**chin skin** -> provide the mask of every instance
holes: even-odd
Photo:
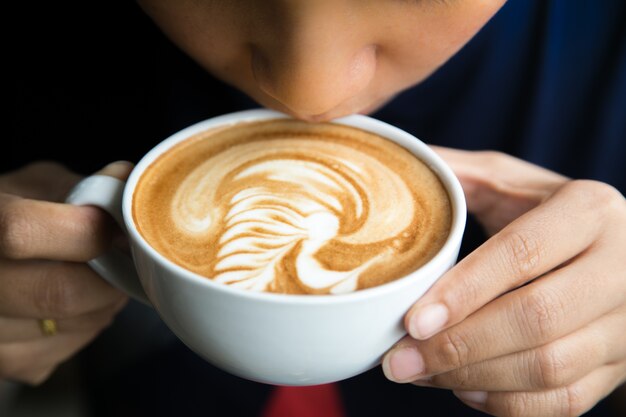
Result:
[[[370,105],[355,113],[366,115],[368,115],[376,112],[382,108],[389,102],[395,98],[395,95],[394,95],[390,97],[373,104]]]

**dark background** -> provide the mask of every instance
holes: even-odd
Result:
[[[5,78],[8,87],[9,130],[0,154],[1,170],[9,170],[31,161],[43,159],[60,161],[82,173],[89,173],[114,160],[124,159],[136,162],[150,148],[176,130],[207,117],[255,105],[211,77],[165,39],[151,22],[133,2],[113,1],[109,2],[42,2],[35,4],[23,1],[4,17],[10,20],[9,57],[4,61],[9,73]]]

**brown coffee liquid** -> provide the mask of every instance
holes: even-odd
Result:
[[[250,290],[297,294],[337,294],[380,285],[406,275],[430,260],[442,247],[450,231],[452,210],[447,192],[436,175],[419,159],[392,141],[359,129],[330,123],[312,124],[290,119],[235,124],[203,132],[180,143],[162,155],[147,168],[138,182],[133,199],[133,217],[140,233],[152,247],[176,264],[215,281]]]

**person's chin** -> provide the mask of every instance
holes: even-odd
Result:
[[[347,106],[341,106],[324,113],[316,115],[294,115],[295,117],[312,122],[324,122],[329,121],[354,114],[369,115],[374,113],[386,105],[392,98],[385,98],[385,99],[363,105]]]
[[[270,97],[262,97],[255,98],[258,103],[265,107],[284,113],[288,114],[293,117],[302,120],[310,122],[325,122],[353,114],[369,115],[379,110],[393,98],[393,96],[380,99],[365,103],[343,103],[332,109],[326,112],[318,114],[307,114],[296,112],[285,106],[280,102]]]
[[[388,102],[392,100],[392,98],[386,98],[388,99],[381,100],[381,101],[369,106],[358,112],[358,114],[366,115],[370,115],[376,112],[385,106]]]

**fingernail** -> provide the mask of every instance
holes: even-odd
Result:
[[[454,395],[461,399],[461,400],[480,405],[482,405],[486,403],[488,393],[484,391],[453,391]]]
[[[447,307],[440,303],[435,303],[426,306],[410,319],[409,326],[409,333],[413,338],[420,339],[426,339],[441,330],[448,320],[449,313]]]
[[[402,348],[397,348],[388,354],[383,361],[383,370],[388,379],[397,382],[406,382],[414,380],[418,378],[420,374],[424,372],[425,366],[422,356],[416,348],[410,347],[406,347]]]

